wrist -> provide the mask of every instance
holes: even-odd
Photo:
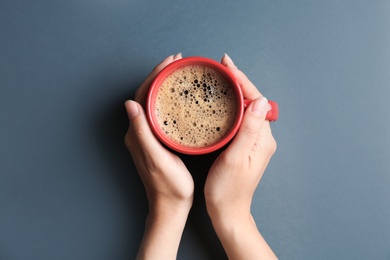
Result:
[[[240,211],[238,210],[234,212],[221,211],[209,215],[213,226],[217,234],[226,233],[234,233],[239,230],[250,228],[256,228],[256,225],[252,216],[249,211]]]
[[[174,215],[188,215],[189,212],[192,206],[193,201],[193,197],[186,199],[176,199],[160,197],[149,201],[149,215],[153,215],[158,216],[169,214],[168,215],[176,214]]]
[[[278,259],[262,236],[257,228],[256,224],[251,214],[242,214],[234,217],[226,217],[218,219],[212,219],[213,226],[227,254],[229,259]]]
[[[148,216],[147,216],[144,236],[138,252],[137,259],[176,259],[177,253],[181,238],[188,216],[190,207],[186,204],[162,202],[163,201],[154,201],[154,203],[150,203]]]
[[[215,202],[206,199],[206,203],[207,211],[213,223],[217,224],[221,224],[231,225],[237,223],[241,223],[249,221],[252,218],[250,210],[251,204],[241,200],[236,202],[230,201],[219,201]]]

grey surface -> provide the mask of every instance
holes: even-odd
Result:
[[[262,233],[280,259],[390,259],[390,104],[390,1],[208,1],[72,0],[66,1],[38,0],[34,1],[0,0],[0,259],[10,260],[47,259],[134,259],[142,234],[147,205],[142,185],[123,143],[127,122],[123,105],[153,67],[166,56],[180,52],[185,56],[200,55],[219,60],[225,51],[268,98],[279,102],[281,112],[279,121],[273,125],[273,132],[278,143],[278,150],[268,168],[253,201],[253,214]],[[180,246],[178,259],[221,259],[225,256],[207,217],[201,195],[205,169],[212,158],[200,163],[193,158],[186,158],[197,182],[197,198]]]

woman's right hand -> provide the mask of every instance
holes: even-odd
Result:
[[[267,101],[243,73],[237,68],[226,54],[221,61],[236,77],[243,91],[244,98],[254,100],[247,108],[240,129],[231,144],[221,153],[212,166],[209,172],[204,189],[207,209],[215,230],[225,249],[229,259],[272,259],[276,257],[258,231],[250,210],[253,195],[270,160],[276,149],[276,143],[271,132],[270,124],[265,117],[270,108]]]

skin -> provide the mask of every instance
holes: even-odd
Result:
[[[215,230],[227,254],[230,259],[276,259],[275,255],[261,235],[250,212],[250,208],[254,192],[270,160],[276,149],[276,143],[272,135],[269,122],[265,120],[266,113],[270,108],[267,101],[250,81],[234,64],[230,57],[225,54],[221,61],[236,77],[242,89],[245,98],[254,100],[247,109],[240,129],[233,141],[220,155],[209,170],[204,189],[207,210]],[[125,105],[130,123],[125,138],[125,143],[132,157],[145,188],[149,206],[144,235],[136,259],[176,259],[179,245],[186,221],[193,202],[194,190],[194,183],[190,173],[180,158],[163,147],[153,134],[148,124],[144,109],[147,92],[152,81],[160,70],[172,62],[183,57],[180,53],[168,57],[158,65],[154,69],[137,91],[134,101],[126,101]]]

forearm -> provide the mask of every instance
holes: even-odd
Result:
[[[228,256],[228,258],[232,260],[237,259],[243,260],[248,259],[277,259],[277,258],[260,233],[257,228],[254,220],[250,213],[246,215],[232,218],[221,218],[221,217],[212,219],[213,225],[216,232]]]
[[[178,249],[189,211],[185,208],[178,209],[174,208],[164,208],[166,209],[151,210],[148,215],[146,222],[144,235],[137,255],[137,259],[176,259]]]

